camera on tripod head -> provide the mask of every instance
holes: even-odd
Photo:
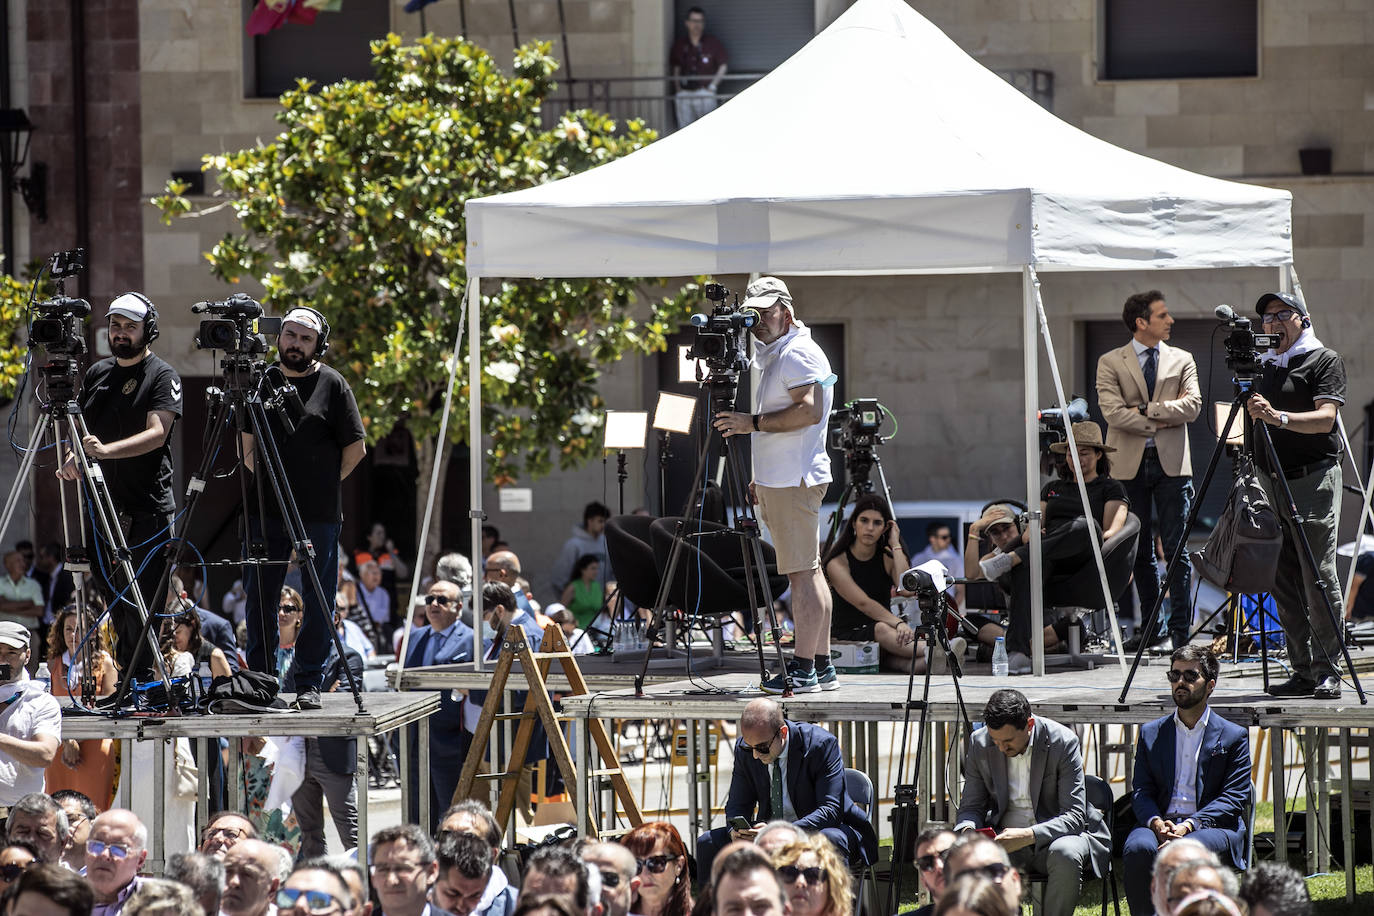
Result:
[[[1226,364],[1238,380],[1252,380],[1260,374],[1262,367],[1259,352],[1277,348],[1281,336],[1277,334],[1253,333],[1251,319],[1237,314],[1229,305],[1222,304],[1213,311],[1217,319],[1225,323],[1230,330],[1225,340]]]
[[[244,293],[238,293],[226,300],[198,302],[191,307],[192,313],[208,313],[215,317],[201,320],[195,342],[197,349],[222,351],[228,354],[265,355],[269,348],[268,335],[275,336],[281,332],[282,318],[266,318],[261,303]]]
[[[1039,432],[1039,446],[1042,453],[1047,452],[1050,446],[1067,440],[1066,424],[1079,423],[1088,419],[1088,406],[1085,398],[1080,397],[1072,399],[1067,407],[1055,406],[1039,409],[1037,413]]]
[[[875,398],[859,398],[831,411],[827,433],[828,447],[849,452],[864,449],[870,450],[886,440],[879,434],[886,410]]]
[[[944,593],[953,582],[944,566],[937,560],[929,560],[919,566],[906,570],[900,579],[903,590],[914,593],[921,613],[921,625],[927,627],[935,627],[943,624],[943,615],[945,608]]]
[[[58,295],[51,299],[33,304],[32,309],[40,316],[33,319],[29,327],[28,340],[30,349],[41,347],[51,356],[77,356],[85,353],[87,349],[82,324],[92,311],[90,303],[86,300],[65,295],[65,282],[85,268],[85,249],[73,249],[54,253],[46,265],[48,276],[58,282]]]
[[[691,315],[691,324],[697,328],[696,338],[687,354],[687,358],[703,361],[712,372],[735,373],[748,369],[749,364],[744,338],[744,331],[758,323],[759,313],[753,309],[740,309],[738,295],[734,293],[734,303],[729,302],[732,292],[721,284],[706,284],[704,292],[708,299],[716,303],[709,315],[700,313]]]

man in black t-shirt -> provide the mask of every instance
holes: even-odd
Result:
[[[159,584],[165,560],[144,561],[166,544],[175,510],[170,440],[175,421],[182,415],[182,383],[176,371],[148,348],[157,335],[156,309],[145,296],[131,291],[116,298],[107,309],[108,337],[112,356],[95,362],[87,369],[79,402],[89,433],[81,444],[88,457],[98,461],[128,543],[140,593],[150,614],[161,610]],[[117,656],[120,668],[142,679],[150,674],[154,663],[147,645],[137,646],[141,623],[129,595],[111,605],[111,615],[117,638]],[[91,552],[98,578],[111,596],[121,594],[127,584],[115,572],[115,563],[106,544],[97,543],[101,553]],[[66,480],[76,480],[80,473],[74,457],[69,456],[57,473]]]
[[[364,429],[353,393],[340,374],[317,360],[328,349],[328,328],[321,313],[304,307],[293,309],[285,316],[277,345],[280,362],[269,370],[295,386],[306,411],[293,433],[286,431],[275,414],[269,416],[270,432],[284,463],[284,486],[294,498],[315,554],[313,563],[322,591],[318,594],[308,573],[302,577],[305,612],[294,655],[297,709],[320,709],[319,688],[329,648],[338,571],[338,546],[342,515],[341,482],[365,456]],[[248,665],[255,671],[276,673],[278,641],[277,612],[285,564],[245,568]],[[251,494],[247,511],[254,531],[264,533],[270,560],[287,561],[294,546],[269,481],[261,480],[265,518],[260,515],[257,498]],[[254,436],[244,435],[243,449],[248,469],[255,469]]]
[[[1293,674],[1288,681],[1270,686],[1268,693],[1277,696],[1312,696],[1323,699],[1339,699],[1342,690],[1338,666],[1343,638],[1327,607],[1328,600],[1338,622],[1344,613],[1335,563],[1336,543],[1342,487],[1341,446],[1336,424],[1338,409],[1346,399],[1346,379],[1342,357],[1316,339],[1306,307],[1289,293],[1265,293],[1255,304],[1265,332],[1279,334],[1279,345],[1266,356],[1263,372],[1246,406],[1250,417],[1268,424],[1280,468],[1270,468],[1267,450],[1257,443],[1256,461],[1265,472],[1259,477],[1284,522],[1284,541],[1278,562],[1273,591],[1286,640]],[[1319,570],[1314,577],[1301,557],[1297,532],[1274,474],[1285,477]]]

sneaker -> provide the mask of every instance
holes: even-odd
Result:
[[[299,691],[293,706],[297,711],[311,711],[320,710],[322,706],[318,689],[312,688],[307,688]]]
[[[1011,553],[998,553],[980,561],[979,565],[985,577],[991,580],[995,580],[1011,571],[1015,563],[1015,555]]]
[[[834,664],[828,664],[823,668],[816,670],[816,677],[819,688],[824,691],[832,691],[840,688],[840,684]]]
[[[1008,657],[1008,671],[1010,675],[1028,675],[1032,673],[1032,662],[1029,656],[1023,653],[1017,652],[1011,652]]]
[[[821,690],[816,673],[814,669],[803,673],[795,662],[789,662],[787,672],[791,679],[793,693],[813,693]],[[782,695],[786,688],[786,681],[783,674],[779,673],[764,680],[760,683],[760,690],[765,693],[775,695]]]
[[[948,656],[941,649],[937,643],[932,650],[931,672],[935,675],[949,674],[950,668]],[[955,637],[950,640],[950,653],[960,664],[961,669],[967,645],[966,640],[962,637]]]

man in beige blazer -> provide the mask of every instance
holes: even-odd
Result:
[[[1142,625],[1160,594],[1151,523],[1157,519],[1166,557],[1171,557],[1182,537],[1193,496],[1187,424],[1197,418],[1202,404],[1195,362],[1190,352],[1167,345],[1173,323],[1161,292],[1154,290],[1130,295],[1123,308],[1123,321],[1133,337],[1130,342],[1099,357],[1096,379],[1099,405],[1107,425],[1107,444],[1117,449],[1111,473],[1125,485],[1132,509],[1142,524],[1134,574]],[[1170,602],[1167,616],[1162,612],[1154,633],[1140,633],[1126,648],[1133,651],[1142,639],[1150,646],[1163,640],[1166,628],[1175,649],[1186,642],[1192,619],[1190,596],[1190,565],[1185,552],[1168,585]]]

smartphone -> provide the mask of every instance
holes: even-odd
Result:
[[[753,832],[753,826],[747,819],[741,816],[736,816],[729,819],[728,823],[729,827],[738,832]]]
[[[983,835],[994,840],[996,836],[995,829],[986,827],[984,828],[976,828],[975,832]]]

